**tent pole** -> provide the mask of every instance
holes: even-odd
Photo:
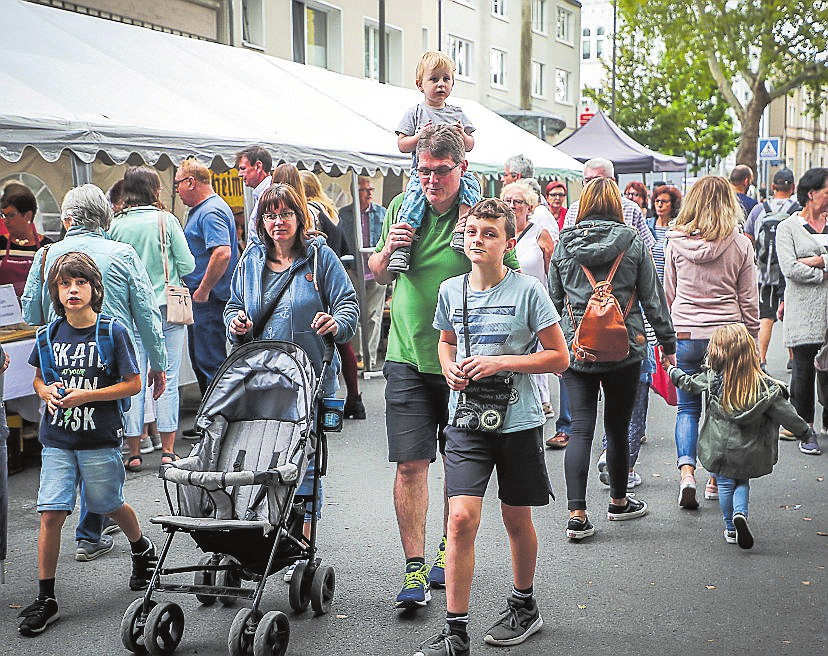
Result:
[[[73,184],[75,187],[90,183],[92,182],[92,165],[81,161],[73,152],[70,159]]]
[[[353,231],[350,237],[355,247],[354,268],[356,280],[354,281],[357,293],[360,314],[359,323],[361,330],[361,345],[364,367],[364,376],[368,378],[368,366],[371,360],[369,347],[370,337],[370,328],[366,302],[365,267],[365,262],[362,251],[363,247],[363,233],[359,200],[358,175],[357,170],[351,169],[351,184],[353,220]]]

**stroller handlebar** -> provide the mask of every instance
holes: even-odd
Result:
[[[323,356],[323,364],[330,365],[332,361],[336,346],[333,336],[328,334],[322,336],[325,348]]]

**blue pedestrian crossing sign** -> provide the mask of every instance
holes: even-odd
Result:
[[[780,158],[780,137],[760,137],[758,143],[759,159],[763,161],[768,160],[776,160]]]

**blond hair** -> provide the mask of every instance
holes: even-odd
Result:
[[[449,71],[453,79],[456,72],[455,62],[445,53],[438,51],[427,51],[422,56],[417,66],[416,73],[416,82],[421,84],[425,75],[428,71],[445,69]]]
[[[310,171],[302,170],[299,175],[301,179],[305,194],[308,201],[315,201],[321,205],[334,225],[339,224],[339,215],[330,197],[323,191],[320,180],[317,175]]]
[[[212,182],[211,172],[206,166],[197,160],[192,158],[184,159],[179,166],[179,171],[186,177],[192,177],[199,183],[204,184],[208,184]]]
[[[695,183],[685,197],[674,223],[674,229],[689,234],[696,234],[706,241],[718,241],[730,235],[744,218],[744,213],[728,180],[720,176],[704,176]]]
[[[600,177],[590,180],[583,189],[579,201],[579,207],[576,220],[576,224],[582,220],[592,217],[609,218],[624,223],[620,190],[613,179]]]
[[[503,199],[508,192],[520,192],[522,199],[527,204],[531,210],[537,207],[539,200],[539,196],[530,185],[520,180],[516,182],[510,183],[504,186],[501,191],[500,198]]]
[[[742,322],[717,327],[712,334],[708,345],[707,358],[709,367],[722,375],[722,384],[721,403],[724,410],[730,412],[745,410],[755,405],[762,390],[767,388],[766,376],[762,371],[758,357],[756,343]]]

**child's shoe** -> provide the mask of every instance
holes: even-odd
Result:
[[[704,497],[707,500],[717,500],[719,497],[717,481],[715,478],[710,477],[708,481],[705,486]]]
[[[129,583],[130,590],[139,591],[147,588],[158,560],[156,553],[155,546],[149,538],[146,538],[149,544],[147,548],[139,554],[132,553],[132,571]]]
[[[749,527],[746,516],[741,513],[734,513],[733,519],[736,535],[736,540],[739,547],[743,549],[751,549],[754,544],[754,539]]]
[[[54,598],[38,596],[34,602],[25,608],[19,613],[18,617],[22,619],[18,627],[19,633],[24,636],[31,637],[42,633],[48,625],[59,619],[60,615],[57,603]]]
[[[735,530],[731,531],[732,530],[725,529],[723,532],[724,539],[727,544],[737,544],[737,534]]]
[[[405,246],[397,249],[390,255],[389,262],[387,269],[388,272],[397,273],[407,272],[409,270],[410,250],[410,246]]]

